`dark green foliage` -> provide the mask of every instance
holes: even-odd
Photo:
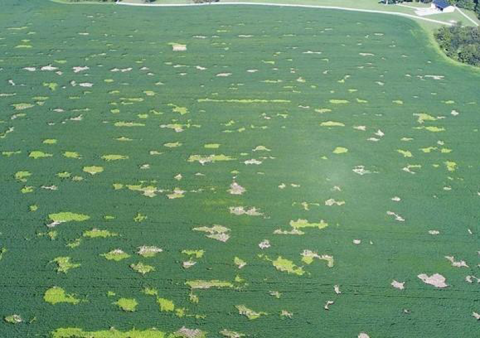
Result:
[[[459,7],[459,8],[463,8],[469,10],[474,10],[479,18],[480,18],[480,1],[478,0],[449,0],[450,3]]]
[[[460,25],[456,25],[451,27],[443,27],[434,34],[440,46],[448,56],[458,61],[476,66],[480,66],[480,28],[476,27],[463,27]]]
[[[478,0],[447,0],[453,5],[455,5],[461,8],[463,8],[469,10],[474,10],[476,5],[478,2]]]

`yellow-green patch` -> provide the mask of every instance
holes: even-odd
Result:
[[[220,144],[214,143],[209,143],[211,144],[206,144],[205,143],[204,148],[209,149],[218,149],[220,146]]]
[[[188,158],[188,162],[193,162],[208,163],[213,162],[211,163],[225,161],[230,161],[235,160],[235,158],[221,154],[219,155],[206,155],[208,156],[200,155],[192,155]]]
[[[330,121],[326,121],[328,122],[322,122],[320,125],[320,126],[325,127],[343,127],[346,125],[340,122]]]
[[[182,254],[184,254],[188,256],[198,258],[196,259],[202,258],[205,252],[204,250],[182,250]]]
[[[398,149],[397,152],[401,154],[406,158],[410,158],[413,157],[412,153],[410,151]]]
[[[273,266],[278,270],[283,272],[287,272],[289,274],[295,274],[301,276],[305,274],[305,272],[302,267],[297,266],[291,261],[279,256],[277,259],[272,262]]]
[[[214,280],[207,281],[205,280],[191,280],[184,283],[188,286],[193,290],[198,289],[222,288],[232,288],[235,286],[231,283],[226,281]]]
[[[336,147],[333,152],[335,154],[344,154],[348,152],[348,149],[343,147]]]
[[[134,329],[130,331],[119,331],[113,328],[109,330],[97,331],[85,331],[79,328],[59,328],[52,332],[52,338],[167,338],[166,334],[156,329],[138,330]]]
[[[258,312],[253,310],[249,308],[244,305],[238,305],[234,307],[236,307],[240,315],[246,316],[249,320],[254,320],[260,318],[261,316],[268,315],[266,312]]]
[[[29,153],[29,157],[36,159],[52,157],[54,155],[50,154],[40,151],[32,151]]]
[[[83,168],[83,171],[92,175],[94,175],[100,173],[104,171],[104,168],[99,166],[87,166]]]
[[[119,261],[126,259],[130,257],[130,255],[119,249],[114,249],[116,250],[111,250],[110,252],[103,254],[100,255],[104,257],[108,260]]]
[[[106,161],[110,161],[125,160],[129,158],[128,156],[122,155],[116,155],[110,154],[112,155],[103,155],[101,158]]]
[[[332,99],[328,101],[333,104],[346,104],[350,102],[348,100],[340,99]]]
[[[120,298],[117,302],[113,303],[116,305],[122,310],[126,312],[132,312],[136,311],[137,305],[138,307],[138,303],[135,299],[127,298]]]
[[[171,143],[166,143],[165,142],[164,147],[173,148],[179,147],[183,144],[179,142],[173,142]]]
[[[74,295],[68,294],[67,294],[63,288],[58,287],[54,286],[46,291],[44,295],[44,301],[46,302],[54,305],[60,303],[76,304],[80,303],[80,299],[76,298]]]
[[[81,264],[71,262],[71,257],[57,257],[51,262],[55,262],[57,265],[57,269],[56,267],[57,272],[65,273],[65,274],[71,269],[77,268],[81,266]]]
[[[55,139],[46,139],[41,143],[46,144],[50,144],[48,145],[56,144],[57,142],[57,140]]]
[[[84,231],[83,236],[83,237],[90,238],[104,238],[113,237],[117,236],[117,234],[109,231],[107,230],[102,230],[94,228],[95,229]]]
[[[16,110],[23,110],[31,108],[35,106],[35,105],[27,103],[20,103],[16,104],[12,104],[12,105],[15,109]]]
[[[74,221],[79,222],[85,221],[90,219],[91,218],[87,215],[70,212],[59,212],[61,213],[57,213],[49,214],[49,219],[55,222],[59,222],[61,223]]]
[[[457,163],[452,161],[446,161],[445,164],[447,168],[448,171],[452,172],[456,171],[457,165]]]
[[[328,223],[327,223],[322,220],[318,223],[311,223],[307,220],[303,219],[299,219],[295,221],[290,221],[290,226],[297,230],[299,229],[308,228],[312,228],[323,229],[327,227],[328,227]]]
[[[114,124],[115,127],[144,127],[145,125],[144,123],[132,122],[123,121],[119,121]]]
[[[63,153],[63,156],[68,157],[66,158],[70,158],[79,159],[81,156],[77,152],[67,151]]]
[[[160,311],[165,312],[171,312],[175,310],[175,307],[174,302],[168,299],[162,298],[157,298],[157,300],[156,300],[160,307]]]
[[[144,275],[153,271],[155,271],[155,269],[153,266],[147,265],[141,262],[138,263],[129,265],[131,266],[129,267],[131,268],[135,271],[143,275]]]
[[[200,103],[206,102],[221,103],[239,103],[244,104],[263,103],[288,103],[292,102],[289,100],[277,99],[273,100],[259,99],[211,99],[207,98],[205,99],[198,99],[199,104]]]
[[[28,179],[31,175],[31,173],[27,171],[19,171],[14,175],[15,179],[20,181],[23,182],[27,182],[27,177]]]

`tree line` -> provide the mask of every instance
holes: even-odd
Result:
[[[446,54],[449,57],[460,62],[480,67],[480,27],[464,27],[460,24],[448,27],[444,27],[436,31],[434,35],[440,47]],[[475,11],[475,12],[480,19],[480,0],[446,0],[451,4],[463,9]],[[415,2],[432,3],[434,0],[383,0],[384,2],[393,3]]]
[[[442,50],[451,58],[461,62],[476,66],[480,66],[480,27],[463,27],[460,25],[455,25],[450,27],[443,27],[436,32],[435,36]]]

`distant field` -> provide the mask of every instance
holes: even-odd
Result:
[[[404,3],[403,6],[391,5],[386,5],[377,0],[290,0],[247,0],[243,1],[235,0],[221,0],[220,4],[235,2],[254,3],[286,4],[301,5],[334,6],[368,10],[385,11],[395,13],[401,13],[416,16],[414,8],[423,7],[429,7],[429,5],[418,3]],[[461,13],[457,12],[428,16],[423,18],[449,23],[459,22],[466,26],[472,26],[472,22],[466,18]],[[430,32],[442,26],[441,24],[426,21],[421,18],[414,19],[424,28]],[[193,0],[157,0],[152,4],[192,4]],[[480,23],[473,11],[464,11],[467,15],[476,22]],[[123,0],[122,3],[134,3],[145,4],[145,0]],[[64,0],[56,0],[59,1],[66,1]]]
[[[0,17],[0,215],[0,337],[108,338],[159,337],[474,337],[478,331],[478,210],[480,199],[480,168],[478,71],[450,64],[431,47],[425,31],[412,20],[383,15],[324,10],[255,7],[139,8],[116,6],[67,6],[51,2],[4,0]]]

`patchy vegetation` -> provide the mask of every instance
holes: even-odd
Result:
[[[413,21],[392,16],[342,11],[252,6],[197,6],[193,8],[142,8],[122,6],[67,5],[37,0],[2,0],[0,15],[0,162],[2,183],[0,233],[1,337],[106,338],[297,337],[476,337],[479,307],[474,296],[478,289],[478,205],[480,198],[479,98],[478,77],[463,67],[455,67],[426,46],[428,39]]]

